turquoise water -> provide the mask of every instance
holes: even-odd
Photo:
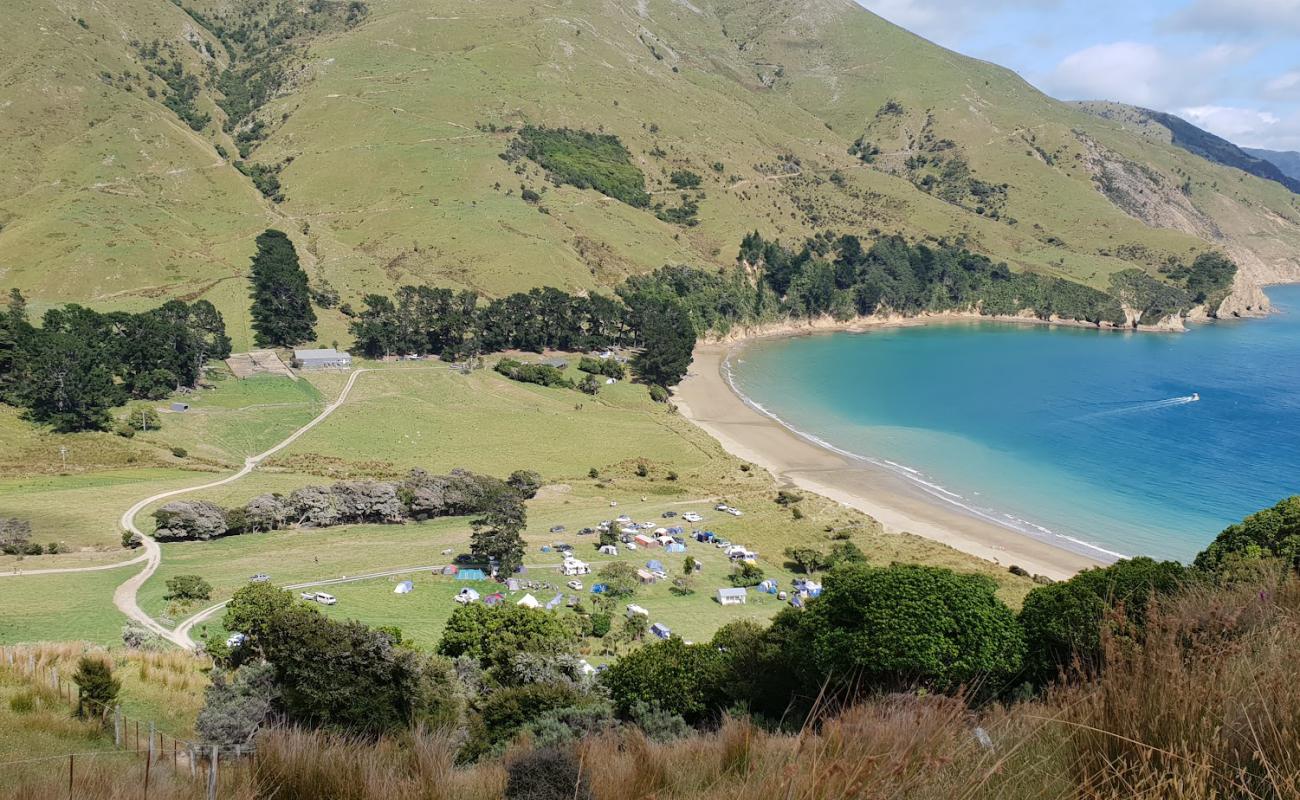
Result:
[[[1190,559],[1226,525],[1285,496],[1300,493],[1300,286],[1285,286],[1268,291],[1279,313],[1266,319],[1197,325],[1187,334],[1124,333],[979,322],[757,341],[733,356],[729,365],[734,385],[753,402],[797,430],[907,475],[937,496],[1020,530],[1084,552]]]

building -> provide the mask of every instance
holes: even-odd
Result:
[[[338,351],[332,348],[323,349],[298,349],[294,351],[294,362],[301,370],[335,369],[352,369],[352,358],[350,354]]]
[[[717,591],[717,600],[719,604],[725,606],[743,604],[747,603],[747,590],[744,588],[719,588]]]
[[[186,412],[190,410],[190,406],[188,403],[180,402],[172,402],[170,405],[170,411],[178,413]]]

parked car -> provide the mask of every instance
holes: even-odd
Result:
[[[715,510],[720,511],[726,511],[729,507],[724,503],[720,503],[715,506]]]
[[[270,581],[270,576],[265,573],[257,573],[249,578],[250,583],[262,583]]]
[[[593,528],[589,527],[584,527],[578,531],[578,535],[592,535],[597,531]]]
[[[694,512],[688,512],[682,515],[682,519],[691,523],[696,523],[702,521],[702,516]]]
[[[582,581],[574,579],[576,580],[570,580],[566,585],[571,589],[576,591],[580,591],[583,589],[583,585]]]
[[[550,533],[557,533],[564,532],[567,528],[563,525],[556,525],[550,528]]]
[[[714,543],[716,547],[725,549],[731,547],[732,543],[728,540],[724,539],[716,539]]]
[[[662,517],[666,519],[673,518],[677,516],[677,512],[671,510],[663,512]]]
[[[334,596],[326,593],[321,592],[315,594],[315,602],[325,605],[335,605],[337,601]]]
[[[742,511],[733,507],[729,507],[725,512],[735,517],[739,517],[743,515]]]
[[[307,591],[300,593],[300,599],[307,601],[315,602],[316,598],[316,592]]]

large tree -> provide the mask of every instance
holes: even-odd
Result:
[[[811,660],[823,677],[844,687],[863,690],[904,690],[918,684],[946,692],[979,682],[995,691],[1002,688],[1001,681],[1019,672],[1025,645],[1014,615],[995,595],[996,584],[986,576],[958,574],[946,569],[908,564],[876,569],[862,564],[847,564],[827,575],[822,595],[811,603],[801,623],[806,627]]]
[[[109,409],[124,401],[123,391],[114,383],[112,370],[105,362],[101,349],[75,333],[51,330],[48,325],[30,338],[20,353],[18,370],[21,383],[15,390],[28,410],[29,417],[37,422],[50,424],[55,430],[62,432],[106,429],[111,421]]]
[[[479,516],[472,521],[471,554],[482,561],[496,561],[499,575],[509,576],[522,564],[524,545],[521,535],[526,523],[526,510],[522,496],[513,488],[500,481],[490,489]]]
[[[696,334],[690,314],[680,303],[662,298],[635,298],[629,298],[640,339],[640,348],[631,361],[633,371],[642,382],[667,388],[674,386],[685,376],[692,360],[692,352],[696,342]]]
[[[316,317],[311,307],[307,275],[300,265],[294,245],[285,233],[269,228],[256,238],[257,252],[252,260],[252,301],[251,312],[256,343],[260,345],[288,347],[312,340],[315,336]]]

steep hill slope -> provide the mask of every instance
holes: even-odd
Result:
[[[1247,153],[1257,158],[1271,162],[1280,169],[1283,173],[1300,182],[1300,152],[1292,151],[1275,151],[1252,148],[1241,148]]]
[[[1098,117],[1044,96],[1007,70],[945,51],[843,0],[564,0],[556,4],[403,0],[299,4],[268,0],[131,0],[48,4],[21,0],[0,38],[0,151],[9,168],[0,178],[0,282],[20,286],[42,305],[70,299],[129,308],[167,296],[207,296],[225,310],[239,344],[246,325],[242,276],[258,229],[279,226],[296,238],[314,282],[332,284],[346,299],[408,281],[474,288],[493,294],[549,283],[570,290],[594,290],[667,262],[728,265],[747,229],[793,241],[821,230],[945,237],[1024,269],[1065,276],[1105,289],[1111,273],[1137,265],[1151,272],[1214,247],[1228,251],[1243,268],[1231,312],[1260,308],[1259,283],[1300,278],[1300,199],[1278,184],[1198,157],[1134,122]],[[534,159],[502,159],[526,124],[615,134],[650,194],[643,208],[573,185],[553,185]],[[341,334],[343,319],[326,311],[322,339]],[[698,188],[676,188],[672,174],[700,176]]]

